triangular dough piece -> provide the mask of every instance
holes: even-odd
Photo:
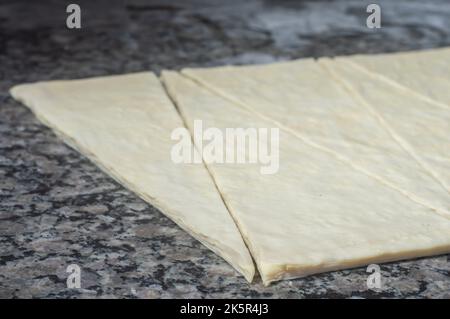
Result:
[[[113,76],[79,80],[45,82],[15,86],[11,90],[12,96],[29,107],[43,123],[50,127],[67,142],[89,158],[119,182],[159,209],[190,234],[227,261],[251,282],[254,274],[254,265],[250,255],[234,222],[224,204],[204,164],[174,164],[171,159],[171,148],[175,142],[171,140],[171,133],[175,128],[184,127],[182,121],[156,76],[150,72],[119,76]]]
[[[278,126],[283,127],[310,144],[330,152],[353,167],[379,180],[417,202],[432,208],[444,215],[450,216],[450,200],[448,191],[437,181],[393,139],[377,118],[363,103],[359,103],[332,77],[328,71],[312,59],[304,59],[295,61],[253,66],[223,67],[204,69],[186,69],[182,72],[216,93],[263,118],[273,120]]]
[[[388,83],[366,73],[356,68],[345,60],[339,60],[321,59],[321,63],[327,66],[341,80],[343,84],[361,103],[365,104],[373,111],[393,137],[422,167],[450,193],[450,109],[443,108],[418,98],[407,91],[398,89]],[[450,194],[447,200],[450,202]]]
[[[272,175],[261,175],[258,164],[222,164],[206,163],[241,231],[255,260],[264,283],[316,273],[368,264],[442,253],[450,251],[450,220],[411,200],[394,190],[343,163],[330,154],[309,145],[290,133],[280,129],[279,141],[280,163],[278,172]],[[273,122],[264,120],[207,90],[175,72],[163,72],[163,82],[177,105],[187,125],[193,131],[193,120],[202,120],[204,129],[214,127],[223,131],[227,128],[273,128]]]
[[[361,70],[371,73],[380,79],[398,88],[438,106],[445,108],[450,109],[450,47],[430,50],[371,55],[358,55],[338,58],[353,64]]]

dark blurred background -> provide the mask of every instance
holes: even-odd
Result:
[[[444,46],[450,44],[450,3],[446,0],[393,0],[376,1],[382,8],[382,29],[370,29],[366,27],[367,5],[375,1],[356,0],[344,1],[320,0],[310,1],[276,0],[188,0],[184,1],[142,0],[60,1],[0,0],[0,53],[2,77],[11,79],[21,74],[20,81],[46,78],[69,78],[114,73],[130,72],[147,69],[159,71],[163,68],[175,68],[224,64],[264,63],[276,60],[304,57],[399,51]],[[66,6],[72,2],[80,5],[82,10],[82,29],[66,29]]]

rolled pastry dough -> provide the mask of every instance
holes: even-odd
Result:
[[[272,121],[316,148],[328,151],[337,158],[347,163],[354,168],[378,180],[395,189],[416,202],[434,209],[444,215],[450,216],[450,203],[449,194],[445,188],[405,150],[392,137],[376,116],[362,103],[357,103],[353,97],[330,75],[328,71],[312,59],[301,60],[262,65],[231,67],[230,66],[202,69],[184,69],[182,73],[218,94],[261,117]]]
[[[103,77],[81,80],[45,82],[15,86],[11,90],[12,96],[29,107],[43,123],[50,127],[67,142],[89,158],[119,182],[159,209],[190,234],[227,261],[251,282],[254,274],[254,266],[250,255],[234,222],[226,208],[208,172],[203,164],[174,164],[171,159],[171,147],[175,142],[171,140],[171,131],[184,125],[156,76],[148,72],[127,75]]]
[[[261,175],[257,164],[207,164],[255,260],[264,283],[316,273],[368,264],[442,253],[450,251],[450,220],[413,201],[378,181],[354,169],[331,154],[310,145],[285,130],[281,129],[279,138],[280,146],[280,170],[274,175]],[[270,128],[274,126],[273,121],[267,121],[217,95],[175,72],[163,72],[162,77],[165,85],[178,107],[188,127],[192,130],[193,120],[203,120],[203,128]],[[240,82],[236,75],[233,80]]]
[[[341,57],[337,60],[344,60],[351,63],[362,71],[369,73],[390,84],[413,95],[443,108],[450,109],[450,47],[436,49],[397,53],[370,55],[358,55],[347,57]]]
[[[329,59],[322,59],[320,63],[326,65],[342,82],[355,97],[368,106],[374,114],[378,117],[394,139],[432,176],[449,192],[448,200],[450,203],[450,108],[443,108],[419,98],[405,90],[401,90],[378,78],[360,70],[345,60],[333,61]],[[450,82],[446,91],[450,90]]]

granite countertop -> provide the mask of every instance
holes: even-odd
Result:
[[[277,283],[265,288],[258,277],[254,284],[249,284],[224,261],[191,237],[158,211],[113,181],[85,158],[64,144],[48,129],[39,123],[29,111],[9,96],[8,89],[15,84],[42,80],[78,78],[148,70],[177,69],[184,67],[260,63],[304,57],[399,51],[446,46],[450,45],[450,8],[446,0],[426,1],[409,0],[377,1],[382,7],[382,29],[368,29],[365,24],[367,14],[365,1],[249,1],[191,0],[178,3],[163,1],[99,1],[93,2],[77,1],[82,7],[82,30],[68,30],[65,26],[65,1],[38,2],[7,0],[0,4],[0,298],[23,297],[123,298],[254,297],[298,298],[307,297],[450,297],[449,255],[381,265],[382,289],[368,290],[366,283],[368,274],[364,268],[333,272]],[[69,289],[66,285],[66,266],[74,263],[81,267],[81,289]]]

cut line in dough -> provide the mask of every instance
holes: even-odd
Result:
[[[262,118],[270,121],[283,128],[310,145],[334,155],[338,159],[347,163],[354,169],[364,173],[388,187],[395,189],[411,200],[433,209],[441,215],[450,216],[450,205],[449,194],[435,178],[395,141],[386,129],[372,113],[362,103],[356,103],[353,97],[331,78],[328,72],[312,59],[303,59],[294,61],[274,63],[269,65],[233,66],[218,67],[203,69],[184,69],[181,73],[204,87]]]
[[[321,59],[319,63],[327,67],[358,100],[367,105],[398,143],[402,147],[437,181],[446,189],[449,194],[448,200],[450,201],[450,109],[442,108],[417,97],[404,90],[400,90],[383,81],[356,68],[346,60],[339,60]]]
[[[234,222],[217,191],[211,178],[203,164],[175,164],[170,157],[172,144],[176,143],[171,140],[171,131],[184,126],[156,76],[150,72],[77,80],[44,82],[14,86],[10,92],[13,97],[30,108],[41,122],[52,129],[67,143],[86,156],[109,175],[158,209],[191,235],[228,262],[250,282],[255,272],[253,261]]]
[[[431,104],[449,110],[450,108],[450,47],[431,49],[427,50],[393,53],[369,55],[356,55],[345,57],[338,57],[337,60],[342,60],[351,64],[356,68],[391,85]]]
[[[318,149],[295,137],[284,129],[280,127],[280,171],[272,175],[261,175],[258,165],[206,163],[210,170],[252,254],[265,285],[277,280],[301,277],[315,273],[355,267],[370,264],[450,252],[450,220],[411,200],[394,190],[384,186],[374,179],[350,167],[329,153]],[[246,110],[175,72],[163,71],[162,79],[192,133],[194,120],[202,120],[205,128],[212,127],[224,130],[231,127],[273,128],[273,122],[256,117],[253,112]]]

